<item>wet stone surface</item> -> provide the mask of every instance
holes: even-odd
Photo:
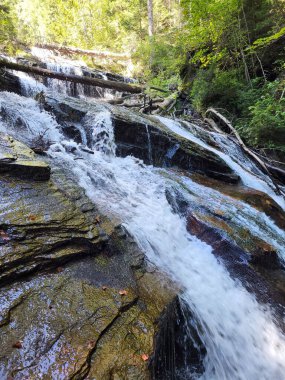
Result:
[[[0,175],[0,332],[0,379],[7,379],[99,379],[149,379],[148,360],[142,359],[151,355],[153,348],[153,339],[156,329],[156,320],[178,291],[168,279],[154,271],[148,272],[144,260],[144,256],[119,225],[100,214],[73,180],[57,168],[53,168],[51,181],[35,181],[30,178],[23,178],[15,173],[5,172]],[[16,161],[9,145],[4,154],[6,159]]]
[[[143,160],[147,164],[152,164],[156,166],[172,166],[191,171],[205,174],[211,178],[215,178],[230,183],[237,183],[239,178],[226,163],[215,154],[207,150],[195,143],[187,140],[170,131],[157,119],[152,116],[145,115],[143,116],[137,112],[129,110],[123,107],[116,107],[106,103],[99,102],[88,103],[83,100],[65,97],[59,97],[54,96],[46,96],[44,106],[48,111],[52,111],[56,116],[59,123],[63,125],[67,135],[73,132],[73,127],[70,122],[76,123],[82,121],[88,112],[94,114],[103,111],[107,109],[111,112],[116,146],[116,155],[123,157],[131,155]],[[85,126],[87,139],[87,143],[90,144],[92,132],[92,126]],[[169,154],[175,146],[176,148],[169,159]],[[70,125],[70,131],[68,131],[68,122]]]
[[[43,181],[44,180],[48,180],[50,177],[50,167],[44,162],[36,158],[34,153],[28,147],[21,143],[15,140],[11,137],[0,132],[0,173],[8,173],[13,175],[17,177]]]

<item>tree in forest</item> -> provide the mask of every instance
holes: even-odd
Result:
[[[16,35],[15,22],[16,21],[12,12],[14,3],[14,1],[2,0],[1,4],[0,5],[0,47],[7,49],[11,49],[11,44],[13,40],[14,40]]]
[[[152,37],[154,33],[154,28],[153,11],[153,0],[147,0],[148,16],[148,31],[149,37]]]

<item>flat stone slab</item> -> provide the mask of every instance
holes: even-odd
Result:
[[[11,174],[17,177],[22,178],[42,181],[49,180],[50,176],[50,168],[48,164],[43,161],[38,160],[35,156],[34,152],[28,147],[26,145],[15,140],[11,137],[5,134],[0,133],[0,173],[6,173]]]

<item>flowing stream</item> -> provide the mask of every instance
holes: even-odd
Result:
[[[145,253],[149,261],[173,278],[183,289],[182,297],[190,307],[197,322],[201,327],[199,333],[207,352],[204,362],[205,372],[201,375],[194,375],[186,372],[185,379],[226,380],[285,380],[285,337],[275,323],[273,311],[267,306],[259,304],[253,294],[249,293],[240,281],[232,278],[223,264],[213,255],[212,248],[187,232],[186,219],[174,211],[167,199],[166,192],[174,194],[178,190],[191,206],[193,201],[214,209],[217,208],[232,215],[234,222],[238,225],[247,225],[253,235],[265,239],[275,247],[281,259],[285,260],[285,234],[269,217],[249,205],[195,182],[190,178],[163,168],[156,168],[151,165],[146,165],[140,160],[131,156],[123,158],[117,156],[111,115],[108,109],[98,113],[89,112],[79,125],[83,136],[87,125],[92,128],[92,143],[89,147],[95,154],[90,154],[82,150],[82,145],[65,137],[60,126],[52,115],[42,109],[35,100],[10,93],[0,93],[0,129],[27,143],[40,134],[44,134],[45,139],[52,142],[48,152],[53,164],[71,172],[92,201],[107,215],[117,217]],[[160,118],[167,128],[217,154],[239,175],[245,185],[264,192],[271,196],[281,207],[285,208],[283,198],[275,194],[270,180],[252,173],[250,168],[245,169],[242,164],[236,161],[223,151],[212,147],[176,122],[170,119]],[[86,142],[86,136],[81,139]]]

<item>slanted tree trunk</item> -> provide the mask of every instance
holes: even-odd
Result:
[[[130,93],[137,94],[141,93],[145,91],[147,87],[145,86],[131,85],[124,82],[107,80],[82,76],[66,74],[60,72],[56,72],[38,67],[15,63],[0,59],[0,68],[7,69],[24,72],[41,76],[51,78],[78,83],[104,88],[113,89],[122,92],[126,92]],[[162,92],[166,93],[169,91],[156,87],[152,86],[148,89],[151,89]]]
[[[105,51],[101,51],[89,50],[72,47],[63,46],[50,44],[40,44],[35,46],[37,46],[37,47],[49,50],[57,51],[63,54],[70,55],[74,54],[87,55],[93,57],[122,60],[128,60],[132,57],[128,54],[124,53],[117,53]]]
[[[216,110],[214,108],[210,108],[206,111],[205,115],[211,114],[219,120],[222,124],[229,132],[229,133],[233,133],[233,134],[241,147],[259,166],[271,179],[276,189],[276,193],[280,195],[283,193],[273,177],[273,171],[274,173],[273,167],[270,167],[250,149],[247,147],[239,135],[235,128],[234,128],[229,120]],[[279,175],[281,175],[281,172],[279,172]]]
[[[9,62],[5,60],[0,60],[0,67],[33,74],[39,75],[44,77],[53,78],[61,80],[84,84],[92,86],[96,86],[104,88],[113,89],[121,92],[138,93],[144,92],[145,88],[141,86],[135,86],[121,82],[100,79],[68,74],[57,72],[52,71],[33,66],[29,66],[21,64]]]

